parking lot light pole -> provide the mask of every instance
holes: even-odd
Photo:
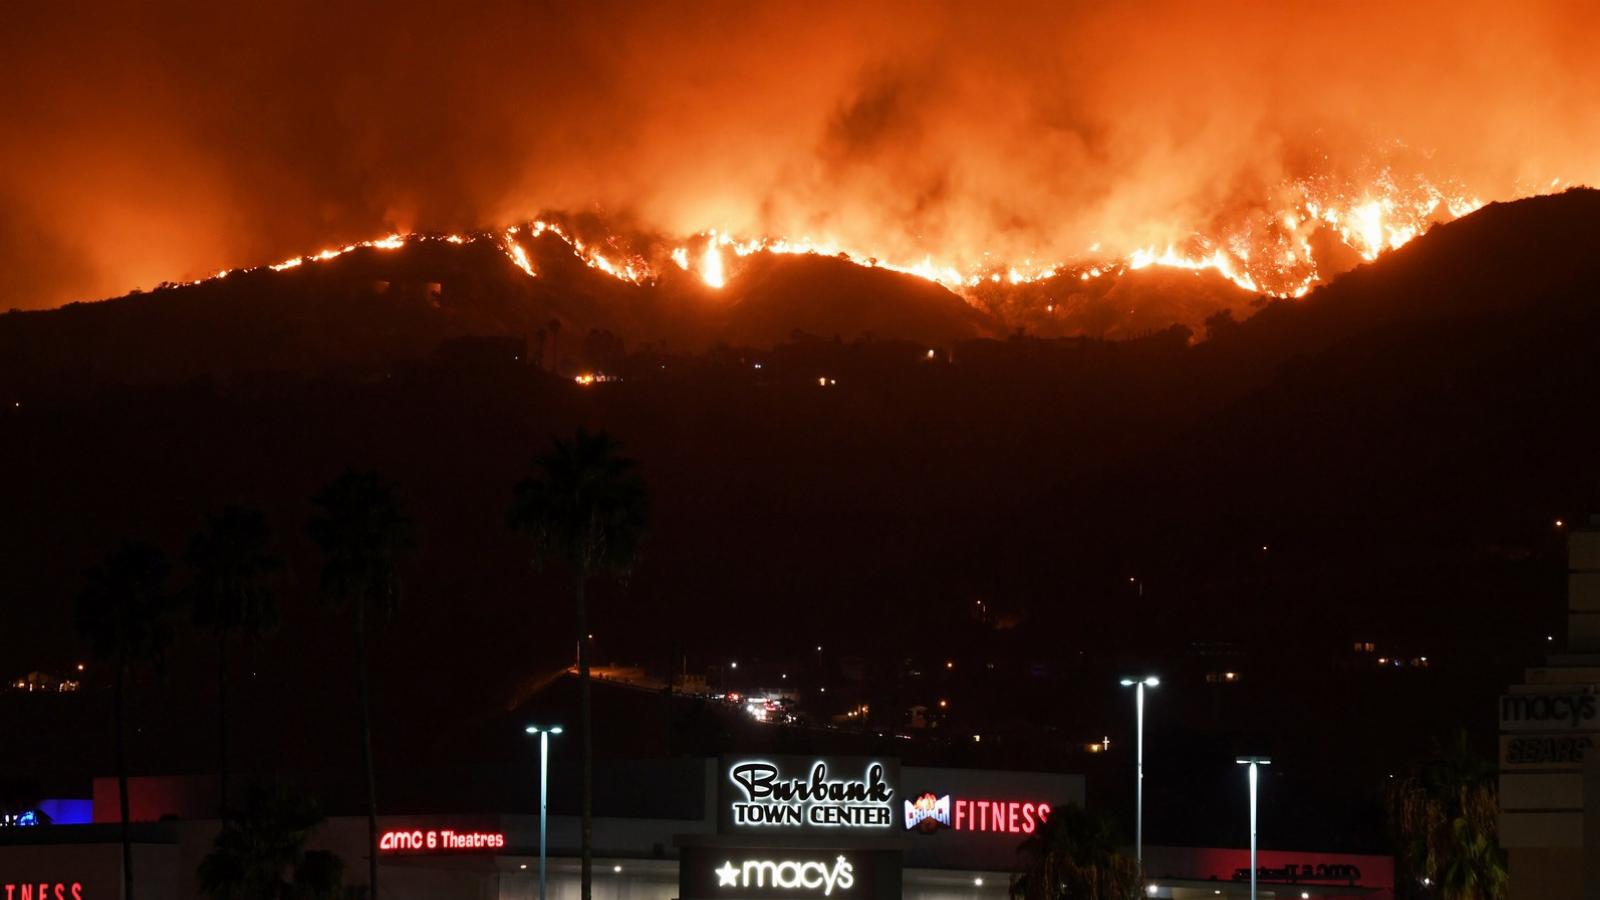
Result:
[[[539,900],[546,900],[547,894],[547,808],[548,756],[549,736],[562,734],[562,726],[543,727],[531,725],[525,729],[526,733],[540,735],[540,796],[539,819]]]
[[[1143,766],[1144,696],[1146,687],[1157,687],[1160,683],[1159,678],[1152,675],[1141,679],[1127,678],[1121,679],[1120,684],[1125,687],[1134,686],[1136,690],[1136,819],[1135,846],[1136,862],[1140,867],[1142,879],[1142,800]]]
[[[1236,764],[1248,765],[1250,832],[1250,900],[1257,900],[1257,822],[1258,770],[1259,766],[1272,764],[1269,756],[1246,756],[1236,758]]]

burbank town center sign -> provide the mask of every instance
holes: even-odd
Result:
[[[801,768],[765,760],[733,761],[726,774],[734,790],[726,809],[730,824],[736,829],[749,827],[889,829],[895,819],[895,792],[884,762],[868,761],[857,771],[839,771],[826,760],[815,760]]]
[[[718,826],[716,834],[677,835],[674,842],[681,848],[678,896],[686,900],[899,900],[902,893],[901,850],[906,839],[898,807],[903,799],[898,761],[891,758],[748,755],[723,758],[716,763]]]

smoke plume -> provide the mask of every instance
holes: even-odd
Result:
[[[1494,200],[1600,176],[1600,20],[1586,4],[959,3],[390,3],[368,7],[289,0],[272,4],[169,3],[114,10],[65,3],[8,5],[0,79],[0,307],[41,308],[273,260],[397,230],[454,231],[512,223],[546,208],[599,214],[675,235],[715,228],[740,234],[809,236],[883,258],[1053,261],[1165,244],[1271,205],[1287,179],[1402,179],[1418,173]]]

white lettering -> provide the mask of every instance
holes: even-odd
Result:
[[[822,888],[823,897],[831,897],[835,890],[848,891],[854,886],[853,864],[844,856],[839,855],[832,866],[820,861],[770,860],[745,860],[737,867],[731,859],[714,871],[718,878],[718,887],[764,888],[768,886],[784,890]]]

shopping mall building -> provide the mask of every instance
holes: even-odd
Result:
[[[1571,531],[1568,544],[1568,617],[1564,652],[1557,646],[1555,634],[1548,637],[1553,651],[1540,666],[1526,668],[1522,682],[1509,686],[1498,702],[1500,737],[1499,771],[1500,841],[1508,853],[1512,900],[1597,900],[1600,896],[1600,754],[1592,749],[1600,738],[1600,517],[1594,517],[1587,528]]]
[[[1003,900],[1018,862],[1018,846],[1058,809],[1085,801],[1084,777],[1078,775],[900,766],[894,758],[733,756],[601,764],[596,789],[618,797],[594,823],[594,896],[603,900]],[[538,815],[421,813],[381,818],[381,894],[392,899],[530,900],[538,896],[539,820]],[[0,886],[7,900],[112,900],[122,895],[115,780],[98,780],[89,822],[0,829]],[[135,890],[140,900],[179,900],[196,896],[195,871],[217,832],[213,805],[198,780],[149,778],[132,781]],[[1262,851],[1258,862],[1261,898],[1366,898],[1392,900],[1394,867],[1388,857]],[[1146,847],[1145,860],[1151,898],[1248,897],[1249,853],[1241,849]],[[551,900],[575,900],[579,896],[578,821],[571,815],[551,815],[548,821],[548,881]],[[320,828],[312,846],[341,854],[350,883],[366,881],[366,819],[339,816]]]

